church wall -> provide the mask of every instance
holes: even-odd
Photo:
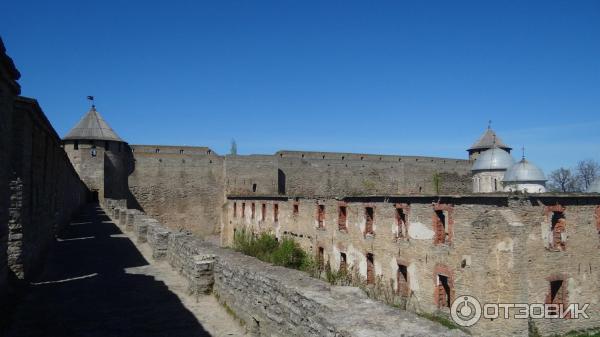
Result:
[[[600,256],[589,253],[598,250],[600,239],[597,232],[600,198],[579,196],[514,198],[500,195],[484,196],[442,197],[348,197],[337,199],[328,199],[273,197],[228,197],[222,224],[222,244],[232,245],[234,231],[246,230],[255,233],[270,231],[281,237],[291,237],[318,260],[319,247],[323,248],[324,260],[329,262],[333,271],[339,268],[342,253],[346,253],[348,266],[353,266],[363,278],[367,279],[367,253],[373,254],[376,279],[385,287],[398,291],[398,264],[407,266],[410,296],[397,298],[398,303],[411,310],[448,316],[450,309],[438,306],[439,290],[439,275],[448,277],[451,284],[451,299],[464,294],[475,296],[482,303],[546,303],[550,290],[550,280],[563,277],[568,295],[567,303],[592,303],[588,312],[591,319],[535,320],[535,325],[544,336],[600,326],[600,283],[599,279]],[[527,320],[482,320],[470,330],[477,336],[521,336],[527,332]],[[566,225],[565,237],[566,251],[556,251],[546,244],[550,226],[552,210],[556,208],[557,202],[565,207]],[[436,243],[438,211],[445,215],[445,243]],[[407,220],[408,235],[399,235],[396,208],[402,208]],[[366,234],[366,207],[374,209],[373,235]],[[346,228],[341,230],[338,222],[340,205],[347,208]],[[320,228],[317,220],[318,204],[325,207],[324,226]],[[278,204],[278,221],[274,221],[274,204]],[[264,219],[262,215],[263,203],[267,207]],[[294,204],[298,204],[298,213],[294,215]],[[251,212],[252,202],[255,206],[254,218]],[[246,207],[243,218],[241,208],[244,203]]]

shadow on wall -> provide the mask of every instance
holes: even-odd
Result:
[[[23,336],[186,336],[204,337],[209,335],[195,317],[183,305],[177,296],[170,291],[163,282],[155,280],[153,276],[144,274],[149,267],[147,262],[129,239],[117,236],[122,233],[96,205],[89,205],[57,238],[56,248],[49,257],[46,270],[41,278],[28,289],[30,295],[18,308],[6,333],[0,335],[12,337]]]
[[[105,185],[104,197],[111,199],[127,199],[127,208],[145,211],[134,195],[130,192],[128,178],[135,170],[135,161],[131,147],[125,143],[123,143],[123,152],[118,152],[118,156],[110,156],[105,157],[104,176],[104,187]]]

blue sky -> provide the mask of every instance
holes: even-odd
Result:
[[[438,156],[466,158],[465,150],[483,133],[489,119],[502,139],[515,148],[526,145],[528,157],[547,171],[586,158],[600,159],[600,1],[162,1],[19,1],[4,1],[0,7],[0,34],[22,75],[23,95],[37,98],[59,134],[64,135],[88,109],[87,94],[96,96],[98,109],[120,136],[132,144],[177,144],[209,146],[219,153],[228,153],[231,139],[235,137],[240,153],[272,153],[280,149],[335,151]]]

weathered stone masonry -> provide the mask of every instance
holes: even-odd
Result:
[[[466,160],[410,156],[397,156],[318,152],[280,151],[273,155],[220,156],[208,148],[202,147],[147,145],[131,145],[133,160],[127,186],[131,192],[128,202],[129,207],[139,208],[172,228],[186,228],[201,236],[205,236],[218,233],[222,215],[222,207],[228,195],[274,195],[327,196],[412,193],[420,195],[443,193],[467,193],[471,188],[470,167],[472,163]],[[433,184],[436,176],[439,185]]]
[[[449,313],[449,305],[458,295],[473,295],[483,303],[590,303],[590,320],[536,320],[535,324],[544,336],[600,326],[600,256],[597,252],[600,246],[597,228],[597,213],[600,197],[585,195],[541,195],[531,197],[499,195],[348,197],[336,199],[273,197],[229,197],[222,227],[222,244],[231,246],[235,229],[257,233],[269,231],[280,237],[292,237],[307,251],[329,263],[333,269],[354,268],[369,282],[379,279],[399,293],[398,302],[410,310],[445,315]],[[497,319],[481,321],[470,330],[477,336],[527,336],[527,320],[511,320]],[[553,245],[553,212],[559,212],[565,224],[561,237],[565,249],[556,249]],[[368,209],[373,209],[372,224],[368,226]],[[319,224],[319,209],[324,209],[324,216]],[[255,217],[249,211],[253,204],[256,210]],[[342,206],[345,214],[340,217]]]
[[[4,48],[0,40],[0,117],[0,135],[1,141],[0,156],[0,304],[0,311],[10,310],[12,300],[17,296],[22,285],[33,278],[42,265],[45,253],[53,242],[56,231],[69,220],[76,209],[86,201],[87,189],[73,168],[61,145],[61,140],[35,100],[17,96],[20,88],[14,80],[18,79],[18,74],[9,58],[4,53]],[[7,317],[0,312],[0,320]]]
[[[228,306],[244,322],[249,330],[260,335],[275,336],[374,336],[465,336],[458,330],[450,331],[438,324],[422,318],[410,312],[399,310],[369,299],[360,290],[350,287],[333,287],[302,272],[270,265],[227,249],[216,247],[188,233],[172,231],[147,216],[135,216],[133,228],[147,227],[147,231],[134,231],[138,242],[146,242],[152,250],[154,259],[166,261],[189,281],[189,294],[214,292],[223,304]],[[123,218],[120,214],[132,214],[132,210],[125,209],[119,201],[107,200],[107,212],[116,222]],[[127,223],[121,223],[121,228],[127,232]]]

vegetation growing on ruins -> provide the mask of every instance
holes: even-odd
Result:
[[[244,230],[235,233],[234,240],[234,249],[235,249],[247,255],[255,257],[263,261],[290,268],[304,270],[310,269],[314,263],[295,241],[286,237],[280,241],[271,233],[263,233],[257,236]]]

